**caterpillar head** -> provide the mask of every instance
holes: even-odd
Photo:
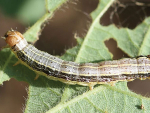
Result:
[[[15,46],[17,44],[22,40],[24,39],[23,35],[19,32],[17,31],[11,30],[7,32],[6,33],[4,36],[4,38],[7,44],[11,47]]]

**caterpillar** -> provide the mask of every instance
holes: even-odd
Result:
[[[97,84],[109,84],[113,85],[115,83],[119,81],[132,81],[136,79],[138,79],[145,80],[146,78],[150,78],[150,56],[140,56],[136,58],[125,58],[118,60],[108,61],[104,61],[97,63],[78,63],[70,61],[65,61],[49,54],[45,52],[39,50],[32,45],[27,43],[27,42],[21,33],[17,31],[11,30],[5,34],[4,38],[6,42],[8,47],[11,48],[11,49],[20,62],[36,72],[47,77],[48,79],[57,80],[67,84],[77,84],[90,87],[90,89],[93,89],[93,86]]]

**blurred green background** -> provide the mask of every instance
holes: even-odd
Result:
[[[74,38],[74,34],[77,33],[77,37],[78,36],[83,38],[86,34],[91,23],[91,18],[89,14],[96,8],[99,1],[97,0],[71,0],[66,4],[65,4],[59,9],[55,13],[52,19],[49,19],[46,26],[43,31],[38,41],[34,45],[39,49],[47,52],[54,55],[62,55],[66,49],[70,48],[76,45],[76,42]],[[23,33],[29,28],[40,18],[44,15],[45,11],[45,5],[44,0],[0,0],[0,36],[4,35],[6,31],[10,30],[12,28],[19,31]],[[121,0],[115,3],[105,14],[100,21],[100,24],[107,26],[107,25],[114,24],[119,28],[122,27],[128,27],[132,29],[134,28],[143,21],[143,19],[150,15],[150,7],[146,5],[136,6],[136,2],[132,2],[132,0]],[[27,83],[18,81],[14,79],[9,80],[11,81],[5,81],[4,84],[0,86],[0,113],[22,113],[25,106],[25,101],[27,97],[27,91],[28,85]],[[137,80],[128,83],[129,88],[135,92],[141,94],[145,96],[149,96],[150,92],[150,88],[146,87],[150,85],[149,79],[144,81]],[[118,48],[117,47],[117,43],[113,39],[109,39],[111,40],[105,42],[106,45],[113,54],[114,55],[113,59],[119,59],[123,57],[129,57]],[[0,39],[0,48],[6,44],[3,39]],[[149,0],[141,0],[145,3],[149,3]]]
[[[34,24],[45,12],[45,1],[43,0],[0,0],[0,6],[1,12],[5,14],[6,16],[10,17],[15,18],[20,22],[25,25],[29,24],[30,25]]]

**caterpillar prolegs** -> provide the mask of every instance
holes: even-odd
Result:
[[[42,73],[45,76],[50,79],[57,80],[69,84],[77,84],[85,86],[89,86],[91,89],[94,85],[99,84],[104,84],[109,83],[107,84],[112,84],[118,81],[131,81],[138,78],[139,79],[144,80],[142,79],[150,78],[150,57],[148,56],[144,57],[132,58],[125,58],[118,60],[109,61],[105,61],[97,63],[81,63],[83,64],[73,62],[71,61],[65,61],[49,54],[45,52],[39,50],[32,45],[28,44],[22,34],[17,31],[11,30],[12,31],[8,31],[5,35],[5,40],[8,45],[19,60],[24,64],[34,71]]]

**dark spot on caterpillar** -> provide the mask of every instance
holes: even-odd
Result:
[[[140,55],[135,58],[145,57],[143,55]]]
[[[147,58],[150,58],[150,55],[147,55]]]
[[[6,39],[8,36],[6,32],[4,36]]]

